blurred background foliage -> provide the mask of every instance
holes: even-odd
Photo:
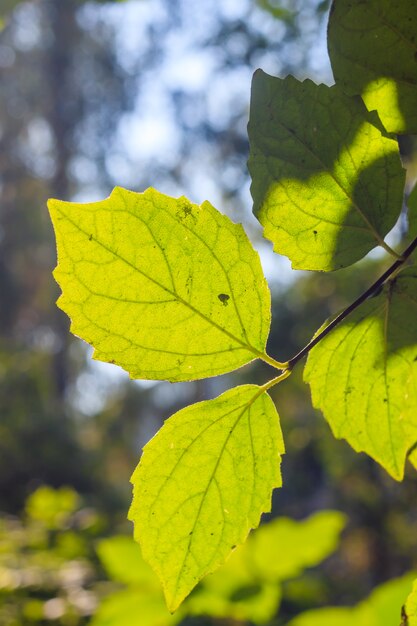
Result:
[[[207,199],[237,221],[243,221],[261,256],[273,293],[273,327],[269,345],[271,355],[285,360],[303,346],[323,321],[357,296],[385,265],[374,253],[357,268],[328,275],[290,272],[287,262],[272,253],[250,211],[246,129],[251,75],[258,66],[275,75],[292,74],[330,83],[332,79],[324,45],[328,3],[314,0],[135,0],[116,2],[84,2],[80,0],[2,0],[0,11],[0,507],[0,626],[43,624],[78,626],[92,622],[96,626],[161,626],[180,620],[187,626],[258,622],[263,600],[270,608],[264,621],[279,626],[304,611],[329,605],[357,605],[378,585],[416,568],[417,532],[416,475],[410,468],[403,483],[394,483],[374,462],[333,438],[323,418],[312,410],[308,390],[302,383],[302,367],[273,393],[282,421],[287,450],[283,465],[284,488],[274,493],[272,518],[286,516],[299,520],[324,509],[342,510],[348,520],[338,550],[318,568],[317,563],[337,547],[324,523],[316,538],[306,535],[310,548],[325,539],[332,545],[313,561],[304,561],[283,577],[261,583],[250,566],[248,578],[233,588],[234,574],[225,572],[209,577],[179,615],[170,619],[163,607],[157,585],[145,573],[126,518],[130,497],[129,478],[143,446],[169,415],[191,402],[217,395],[233,384],[265,381],[271,372],[259,364],[213,380],[179,384],[131,382],[118,368],[90,361],[90,349],[69,334],[69,321],[54,305],[59,292],[50,274],[55,264],[54,239],[44,203],[49,196],[86,201],[105,197],[116,183],[140,191],[151,185],[170,195],[186,194],[194,203]],[[410,185],[417,176],[416,141],[405,137],[400,143]],[[293,626],[325,625],[326,615],[310,612]],[[285,563],[285,554],[275,546],[269,561]],[[397,242],[406,237],[403,218],[393,236]],[[208,605],[212,617],[197,615]],[[147,594],[131,594],[140,584]],[[342,625],[344,617],[338,608],[336,623]]]

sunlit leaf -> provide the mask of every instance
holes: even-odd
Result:
[[[256,0],[257,5],[262,9],[267,12],[275,18],[289,23],[293,22],[295,17],[295,13],[287,8],[279,5],[273,0]]]
[[[403,615],[406,620],[404,626],[417,626],[417,580],[414,580],[412,590],[408,596],[403,610]]]
[[[201,587],[197,588],[196,592],[186,601],[186,610],[195,615],[208,615],[219,618],[226,618],[258,624],[263,624],[270,621],[276,613],[281,599],[281,588],[279,584],[253,580],[246,584],[239,583],[239,578],[218,577],[217,571],[213,578],[209,577],[208,583]]]
[[[275,582],[271,583],[252,567],[251,558],[253,543],[253,534],[251,534],[246,543],[236,548],[227,560],[215,573],[206,577],[186,601],[186,608],[190,613],[198,615],[209,615],[221,618],[231,618],[242,621],[248,621],[258,624],[262,624],[272,619],[276,613],[281,599],[281,586]],[[265,525],[256,530],[255,535],[264,529]],[[264,564],[268,568],[268,561]]]
[[[296,521],[289,518],[278,518],[263,526],[251,536],[248,542],[248,553],[251,569],[264,579],[272,581],[280,581],[300,575],[304,569],[317,565],[335,550],[339,540],[339,536],[346,522],[345,516],[337,511],[322,511],[302,521]]]
[[[206,614],[221,617],[229,617],[261,624],[272,619],[277,611],[281,596],[281,581],[300,575],[304,569],[318,564],[336,549],[340,533],[345,523],[345,517],[337,511],[323,511],[301,521],[297,521],[286,518],[277,518],[263,525],[250,535],[246,543],[235,550],[224,565],[213,574],[202,581],[201,586],[187,601],[187,609],[196,614]]]
[[[300,82],[292,77],[277,79],[257,70],[253,79],[249,133],[251,148],[249,166],[252,178],[251,190],[254,202],[254,212],[263,226],[265,236],[273,242],[274,250],[289,257],[295,269],[334,270],[357,261],[378,244],[385,247],[384,238],[394,225],[401,211],[404,182],[404,173],[401,166],[397,142],[383,135],[373,123],[377,118],[370,115],[359,98],[349,98],[336,86],[315,85],[311,80]]]
[[[120,365],[136,378],[182,381],[217,375],[234,369],[264,354],[270,323],[270,296],[257,253],[253,249],[241,226],[233,223],[206,202],[198,206],[183,198],[173,199],[152,189],[140,194],[116,188],[107,200],[90,204],[79,204],[51,200],[48,204],[56,232],[58,251],[58,266],[54,274],[63,291],[59,304],[72,320],[72,331],[95,347],[94,358]]]
[[[355,607],[332,607],[304,612],[291,621],[287,626],[399,626],[401,621],[401,605],[412,583],[415,573],[409,573],[400,578],[392,580],[376,588],[369,597]],[[415,626],[410,623],[403,626]]]
[[[220,618],[228,618],[262,624],[271,620],[277,612],[281,597],[281,580],[299,575],[305,567],[316,565],[330,554],[336,547],[345,520],[344,516],[336,511],[321,511],[302,521],[297,521],[286,518],[277,518],[261,526],[245,543],[234,550],[224,565],[203,580],[183,605],[182,615],[208,615]],[[148,564],[143,561],[139,547],[129,536],[114,536],[99,542],[97,550],[100,560],[111,579],[128,585],[133,593],[125,595],[113,594],[101,604],[96,621],[101,625],[107,617],[117,624],[119,610],[122,623],[127,613],[122,600],[125,596],[130,607],[131,600],[138,608],[143,602],[142,595],[148,595],[148,607],[159,607],[161,615],[166,615],[167,611],[158,579]],[[132,626],[136,623],[137,612],[132,611]],[[151,601],[152,595],[157,596]]]
[[[78,494],[72,489],[68,487],[62,487],[58,490],[48,486],[41,486],[29,496],[26,502],[26,513],[32,519],[42,523],[46,527],[52,529],[58,529],[63,528],[68,521],[69,517],[75,512],[80,503]]]
[[[354,609],[333,607],[326,608],[307,611],[302,613],[289,623],[288,626],[364,626],[357,622]]]
[[[182,618],[180,612],[173,615],[169,613],[164,602],[162,595],[150,594],[134,587],[125,590],[113,593],[102,601],[89,626],[173,626],[179,622]]]
[[[403,479],[404,463],[408,451],[417,441],[417,269],[409,268],[384,287],[382,293],[368,300],[312,349],[305,370],[305,380],[310,383],[314,406],[322,410],[336,437],[345,438],[356,451],[364,451],[376,460],[396,479]]]
[[[130,585],[133,584],[148,588],[152,588],[159,590],[159,583],[153,571],[147,563],[145,563],[141,555],[139,546],[132,538],[121,535],[102,540],[98,545],[97,550],[100,559],[104,567],[111,579],[120,582]]]
[[[201,578],[223,563],[234,547],[245,540],[250,529],[258,526],[261,513],[269,510],[272,490],[281,485],[280,456],[284,450],[278,415],[270,397],[261,387],[246,385],[228,391],[217,398],[190,406],[173,415],[158,433],[146,446],[140,462],[132,478],[134,486],[134,497],[129,516],[135,523],[135,537],[141,544],[143,555],[161,578],[169,610],[175,610]]]
[[[358,614],[359,614],[364,626],[384,626],[399,625],[401,618],[401,608],[405,597],[412,584],[413,579],[416,577],[416,572],[409,572],[398,578],[389,581],[377,587],[366,600],[361,603],[358,608]]]
[[[335,0],[330,15],[328,33],[328,48],[335,79],[350,95],[361,94],[369,110],[377,110],[386,130],[395,133],[417,133],[417,10],[414,2],[409,0],[339,0]]]

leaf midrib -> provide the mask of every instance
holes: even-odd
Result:
[[[192,534],[189,535],[187,547],[183,561],[176,580],[175,590],[172,596],[175,598],[180,580],[189,554],[194,536],[194,532],[198,522],[199,517],[209,489],[213,481],[224,452],[224,451],[238,424],[244,415],[251,407],[254,403],[265,391],[260,387],[250,402],[247,402],[231,427],[229,432],[222,446],[212,472],[207,482],[207,485],[204,491],[201,495],[201,499],[200,504],[196,513],[192,529]],[[216,421],[216,422],[225,417],[224,415]]]
[[[129,215],[138,220],[147,227],[155,242],[163,253],[166,264],[170,273],[173,286],[175,287],[170,265],[164,251],[163,251],[159,242],[150,227],[150,225],[140,218],[138,214],[130,210],[126,199],[123,192],[126,192],[120,188],[116,188],[118,196],[124,204],[125,210]],[[182,226],[185,229],[201,243],[209,252],[216,261],[221,269],[227,281],[230,292],[233,296],[234,292],[228,273],[216,253],[212,250],[204,239],[196,231],[192,229],[183,221]],[[235,298],[232,297],[232,302],[243,334],[246,340],[248,340],[246,329],[243,324],[241,316]],[[164,206],[156,206],[152,197],[147,198],[147,192],[144,192],[144,197],[153,207],[163,211],[172,219],[172,215],[168,209]],[[136,205],[139,203],[139,199],[135,197]]]

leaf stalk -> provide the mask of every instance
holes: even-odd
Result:
[[[403,267],[408,259],[417,247],[417,236],[409,245],[400,257],[367,289],[353,302],[345,309],[338,314],[323,330],[313,337],[313,338],[307,345],[288,361],[287,368],[284,369],[292,370],[297,363],[305,356],[309,353],[311,349],[319,343],[325,337],[350,314],[355,310],[366,300],[382,287],[389,278]]]
[[[282,369],[282,374],[271,380],[264,387],[268,389],[288,376],[296,364],[310,352],[312,348],[318,344],[323,339],[350,314],[360,306],[365,301],[381,288],[387,280],[400,270],[417,247],[417,236],[405,250],[400,257],[367,289],[353,302],[347,308],[342,311],[321,331],[313,337],[311,341],[296,354],[285,363],[281,363],[266,355],[269,358],[263,358],[264,361],[278,369]]]

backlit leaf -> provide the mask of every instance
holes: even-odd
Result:
[[[363,626],[363,624],[358,623],[356,620],[355,610],[348,607],[344,608],[340,607],[330,607],[326,608],[318,609],[303,612],[288,624],[288,626],[351,626],[355,623],[355,626]]]
[[[229,390],[217,398],[190,406],[173,415],[145,448],[140,462],[133,476],[134,496],[129,516],[135,522],[135,537],[141,544],[143,555],[161,579],[169,610],[175,610],[201,578],[218,567],[236,546],[245,540],[250,530],[258,525],[262,512],[270,510],[271,490],[281,485],[280,456],[284,450],[278,415],[271,399],[263,389],[254,385],[246,385]]]
[[[97,550],[100,560],[111,579],[129,585],[134,585],[144,587],[149,590],[154,589],[157,593],[160,589],[158,581],[154,573],[147,563],[142,558],[138,544],[130,537],[122,535],[118,535],[105,539],[101,540],[98,545]]]
[[[191,595],[186,604],[188,610],[196,614],[206,614],[248,621],[260,624],[270,621],[276,613],[281,597],[280,581],[300,575],[304,569],[318,564],[336,549],[340,533],[345,523],[345,517],[337,511],[321,511],[300,522],[284,517],[277,518],[263,525],[250,535],[246,543],[235,550],[225,564],[214,573],[203,580],[197,592]]]
[[[318,564],[336,548],[339,536],[345,522],[345,516],[336,511],[322,511],[298,522],[287,518],[276,518],[262,525],[256,532],[251,534],[245,543],[234,550],[224,565],[213,574],[206,577],[184,603],[181,609],[181,615],[206,615],[262,624],[269,621],[276,615],[281,597],[280,581],[300,574],[305,568]],[[166,624],[170,623],[159,581],[149,565],[143,561],[139,547],[130,537],[119,535],[99,541],[97,553],[110,579],[129,585],[128,593],[113,593],[102,602],[94,618],[94,626],[114,625],[145,626],[159,619],[167,618]],[[178,622],[178,611],[174,614]],[[130,613],[131,622],[127,621]]]
[[[377,118],[370,115],[360,99],[349,98],[336,86],[317,85],[308,79],[301,83],[292,77],[277,79],[257,70],[253,80],[249,133],[251,148],[249,166],[252,178],[251,190],[254,202],[254,212],[263,226],[265,236],[273,242],[275,251],[288,256],[296,269],[333,270],[349,265],[360,259],[378,244],[386,248],[384,238],[394,225],[401,211],[404,182],[404,173],[400,162],[397,142],[383,135],[373,123]]]
[[[270,621],[276,613],[280,603],[282,592],[279,584],[253,579],[249,582],[243,583],[239,576],[235,577],[236,571],[231,572],[233,577],[219,576],[219,571],[207,578],[207,585],[202,583],[192,595],[186,601],[186,608],[192,615],[208,615],[219,618],[227,618],[245,622],[249,621],[256,624],[263,624]]]
[[[381,294],[368,300],[312,349],[305,368],[305,380],[310,384],[314,406],[322,410],[336,437],[345,438],[356,451],[364,451],[377,461],[397,480],[402,480],[407,452],[417,441],[417,269],[409,268],[385,286]]]
[[[354,607],[332,607],[304,612],[291,621],[287,626],[400,626],[401,616],[401,604],[416,574],[412,572],[399,578],[391,580],[379,586],[371,593],[369,597]],[[415,626],[410,623],[401,626]]]
[[[336,82],[350,95],[361,94],[369,110],[377,110],[386,130],[395,133],[417,133],[417,12],[415,2],[407,0],[342,0],[334,0],[329,20],[328,37],[329,54]]]
[[[90,623],[90,626],[173,626],[182,620],[182,615],[178,613],[171,615],[168,611],[164,602],[162,594],[151,594],[138,588],[131,587],[125,590],[119,591],[112,594],[107,597],[101,602]]]
[[[28,517],[40,523],[47,528],[56,530],[64,528],[68,523],[68,521],[80,505],[80,498],[76,491],[69,487],[63,487],[56,489],[45,485],[40,487],[27,498],[25,509]]]
[[[109,199],[91,204],[79,204],[51,200],[48,204],[56,232],[58,251],[58,266],[54,274],[63,291],[58,303],[71,319],[73,332],[95,347],[94,358],[120,365],[135,378],[181,381],[217,375],[237,368],[264,354],[270,323],[270,296],[257,253],[253,249],[241,226],[233,223],[206,202],[199,207],[184,198],[174,199],[151,189],[139,194],[116,187]]]
[[[405,622],[404,626],[417,626],[417,580],[414,580],[412,590],[408,596],[403,610],[404,615],[407,621]]]
[[[248,542],[248,553],[252,571],[256,572],[258,576],[271,581],[280,581],[300,575],[304,569],[315,566],[336,550],[340,534],[346,522],[345,516],[337,511],[321,511],[301,521],[297,521],[283,517],[278,518],[263,526],[251,536]]]

